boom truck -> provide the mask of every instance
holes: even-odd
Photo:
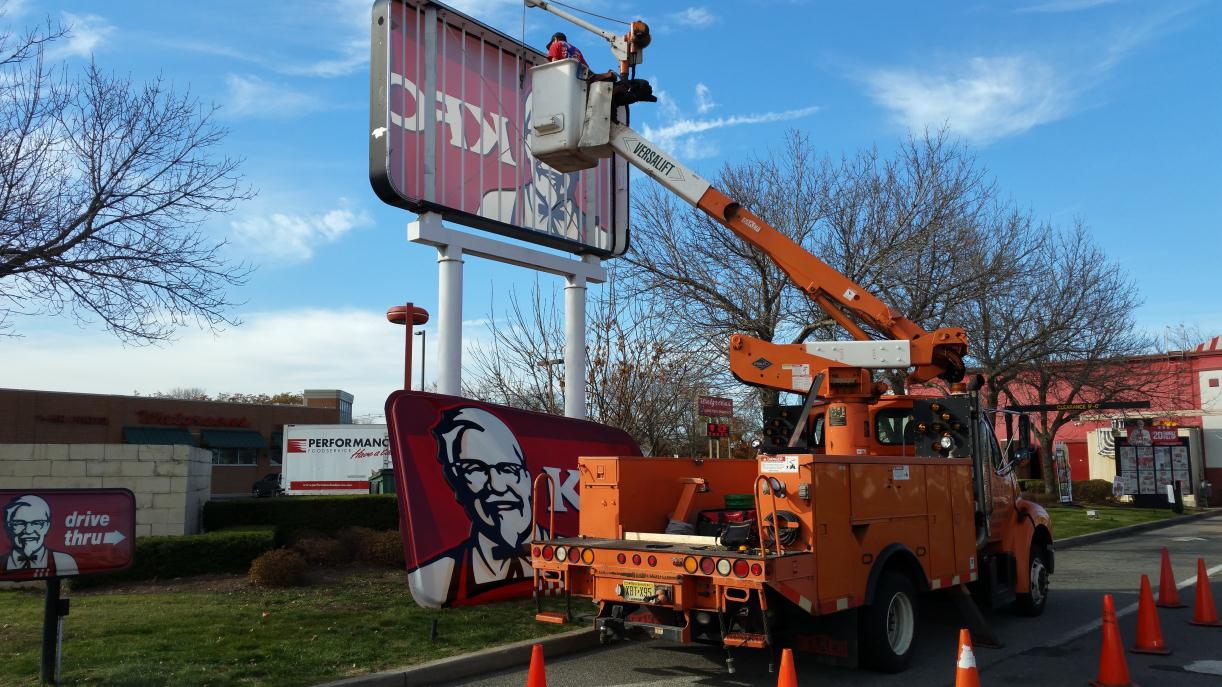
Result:
[[[566,598],[591,598],[598,608],[595,624],[604,641],[635,631],[680,642],[709,642],[726,647],[727,667],[733,672],[732,648],[793,646],[834,662],[897,672],[908,666],[917,630],[916,593],[940,591],[959,606],[980,644],[993,641],[976,603],[1038,616],[1045,608],[1054,561],[1051,520],[1043,507],[1022,498],[1013,471],[1032,457],[1029,417],[1005,415],[1005,446],[995,436],[993,418],[1004,411],[981,406],[979,375],[964,380],[968,340],[962,328],[946,327],[927,332],[736,202],[625,124],[629,104],[655,101],[649,83],[633,77],[651,37],[644,22],[633,22],[626,36],[601,29],[542,0],[525,1],[606,37],[621,67],[616,81],[589,80],[577,60],[561,60],[532,68],[533,105],[528,144],[534,157],[563,173],[591,167],[615,153],[764,253],[855,340],[780,344],[737,333],[729,341],[730,368],[741,382],[802,395],[805,403],[764,408],[765,443],[756,459],[581,457],[579,534],[571,538],[541,534],[530,545],[537,587],[561,588]],[[891,394],[874,371],[905,369],[909,385],[939,380],[950,386],[945,396]],[[539,611],[539,621],[561,622],[571,614]],[[536,533],[555,532],[538,512]]]

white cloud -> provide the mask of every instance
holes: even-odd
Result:
[[[1117,3],[1124,0],[1052,0],[1019,8],[1015,11],[1022,13],[1057,13],[1074,12]]]
[[[106,332],[70,329],[57,333],[46,332],[6,341],[6,354],[23,363],[6,370],[5,387],[110,394],[152,393],[178,387],[200,387],[211,392],[274,393],[315,388],[339,388],[354,394],[354,416],[381,416],[386,397],[401,385],[405,328],[387,323],[384,309],[299,309],[242,314],[243,324],[216,335],[196,329],[184,330],[178,341],[154,347],[125,347]],[[436,331],[429,331],[426,344],[426,384],[436,379]],[[464,322],[464,338],[468,346],[487,345],[485,324]],[[415,357],[413,384],[418,384],[420,357]]]
[[[72,56],[89,58],[117,29],[103,17],[92,14],[77,14],[69,12],[62,12],[63,24],[70,30],[67,38],[53,43],[48,53],[54,60]]]
[[[695,90],[695,95],[697,106],[697,111],[701,114],[706,114],[717,106],[717,103],[713,101],[708,86],[703,83],[697,83]]]
[[[324,212],[313,214],[291,214],[280,212],[263,215],[256,215],[230,222],[237,241],[257,252],[259,256],[283,262],[302,262],[313,257],[315,249],[336,242],[352,230],[373,224],[370,216],[362,210],[355,212],[345,206]],[[346,205],[346,201],[341,198],[341,205]]]
[[[1055,69],[1041,61],[1021,56],[991,58],[975,57],[959,68],[946,73],[926,74],[910,69],[884,69],[873,72],[867,79],[874,99],[890,111],[899,123],[913,130],[946,126],[968,140],[984,143],[1024,132],[1038,125],[1057,120],[1068,113],[1074,96],[1073,89]]]
[[[712,25],[718,21],[718,17],[703,7],[689,7],[681,11],[667,16],[673,22],[691,28],[706,28]]]
[[[714,118],[710,119],[680,118],[659,127],[645,126],[642,134],[668,150],[679,149],[696,153],[695,157],[708,156],[706,152],[698,146],[694,147],[687,141],[690,136],[717,129],[745,125],[771,123],[802,118],[816,113],[821,109],[815,105],[798,109]]]
[[[318,108],[320,104],[315,96],[298,91],[282,83],[272,83],[253,75],[226,74],[225,79],[228,90],[224,114],[234,117],[259,117],[290,118]]]

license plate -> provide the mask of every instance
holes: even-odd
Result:
[[[653,583],[630,581],[625,581],[622,583],[623,591],[623,596],[626,600],[641,601],[652,599],[656,594],[656,589]]]

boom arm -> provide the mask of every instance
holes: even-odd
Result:
[[[910,382],[919,383],[938,377],[957,382],[963,375],[963,357],[966,352],[966,335],[961,328],[942,328],[929,333],[890,307],[717,189],[693,171],[667,155],[628,126],[612,122],[610,144],[618,154],[661,184],[768,255],[788,277],[858,341],[866,341],[872,338],[858,322],[889,335],[894,340],[910,342],[912,365],[916,368],[909,377]]]

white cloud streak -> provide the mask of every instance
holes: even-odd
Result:
[[[679,150],[684,157],[694,158],[709,157],[708,151],[690,142],[695,135],[718,129],[737,126],[771,123],[798,119],[815,114],[820,108],[816,106],[780,111],[712,118],[708,119],[680,118],[659,127],[646,125],[643,129],[643,135],[668,150]]]
[[[70,30],[67,38],[53,43],[47,53],[53,59],[62,59],[68,57],[90,58],[111,36],[117,29],[103,17],[93,14],[77,14],[63,11],[62,16],[63,23]]]
[[[256,215],[231,222],[236,240],[256,253],[263,262],[297,263],[311,259],[317,248],[337,242],[353,230],[372,225],[372,218],[365,212],[342,207],[314,214],[292,214],[279,212],[263,215]]]
[[[295,90],[286,84],[269,82],[257,76],[248,74],[226,74],[225,79],[227,90],[226,106],[223,112],[227,116],[236,117],[290,118],[318,108],[321,104],[315,96]]]
[[[1051,1],[1020,7],[1015,11],[1021,13],[1065,13],[1086,10],[1108,5],[1116,4],[1124,0],[1051,0]]]
[[[707,8],[693,6],[685,9],[679,12],[668,15],[669,21],[689,28],[704,29],[718,22],[718,17],[710,12]]]
[[[713,101],[709,87],[703,83],[697,83],[695,90],[695,95],[697,106],[697,111],[701,114],[706,114],[717,106],[717,103]]]
[[[941,74],[923,74],[911,69],[882,69],[869,74],[868,83],[875,100],[890,111],[899,123],[913,130],[946,126],[959,135],[974,142],[985,143],[1024,132],[1038,125],[1059,119],[1068,112],[1073,91],[1050,65],[1020,55],[994,58],[974,57],[958,70]]]

